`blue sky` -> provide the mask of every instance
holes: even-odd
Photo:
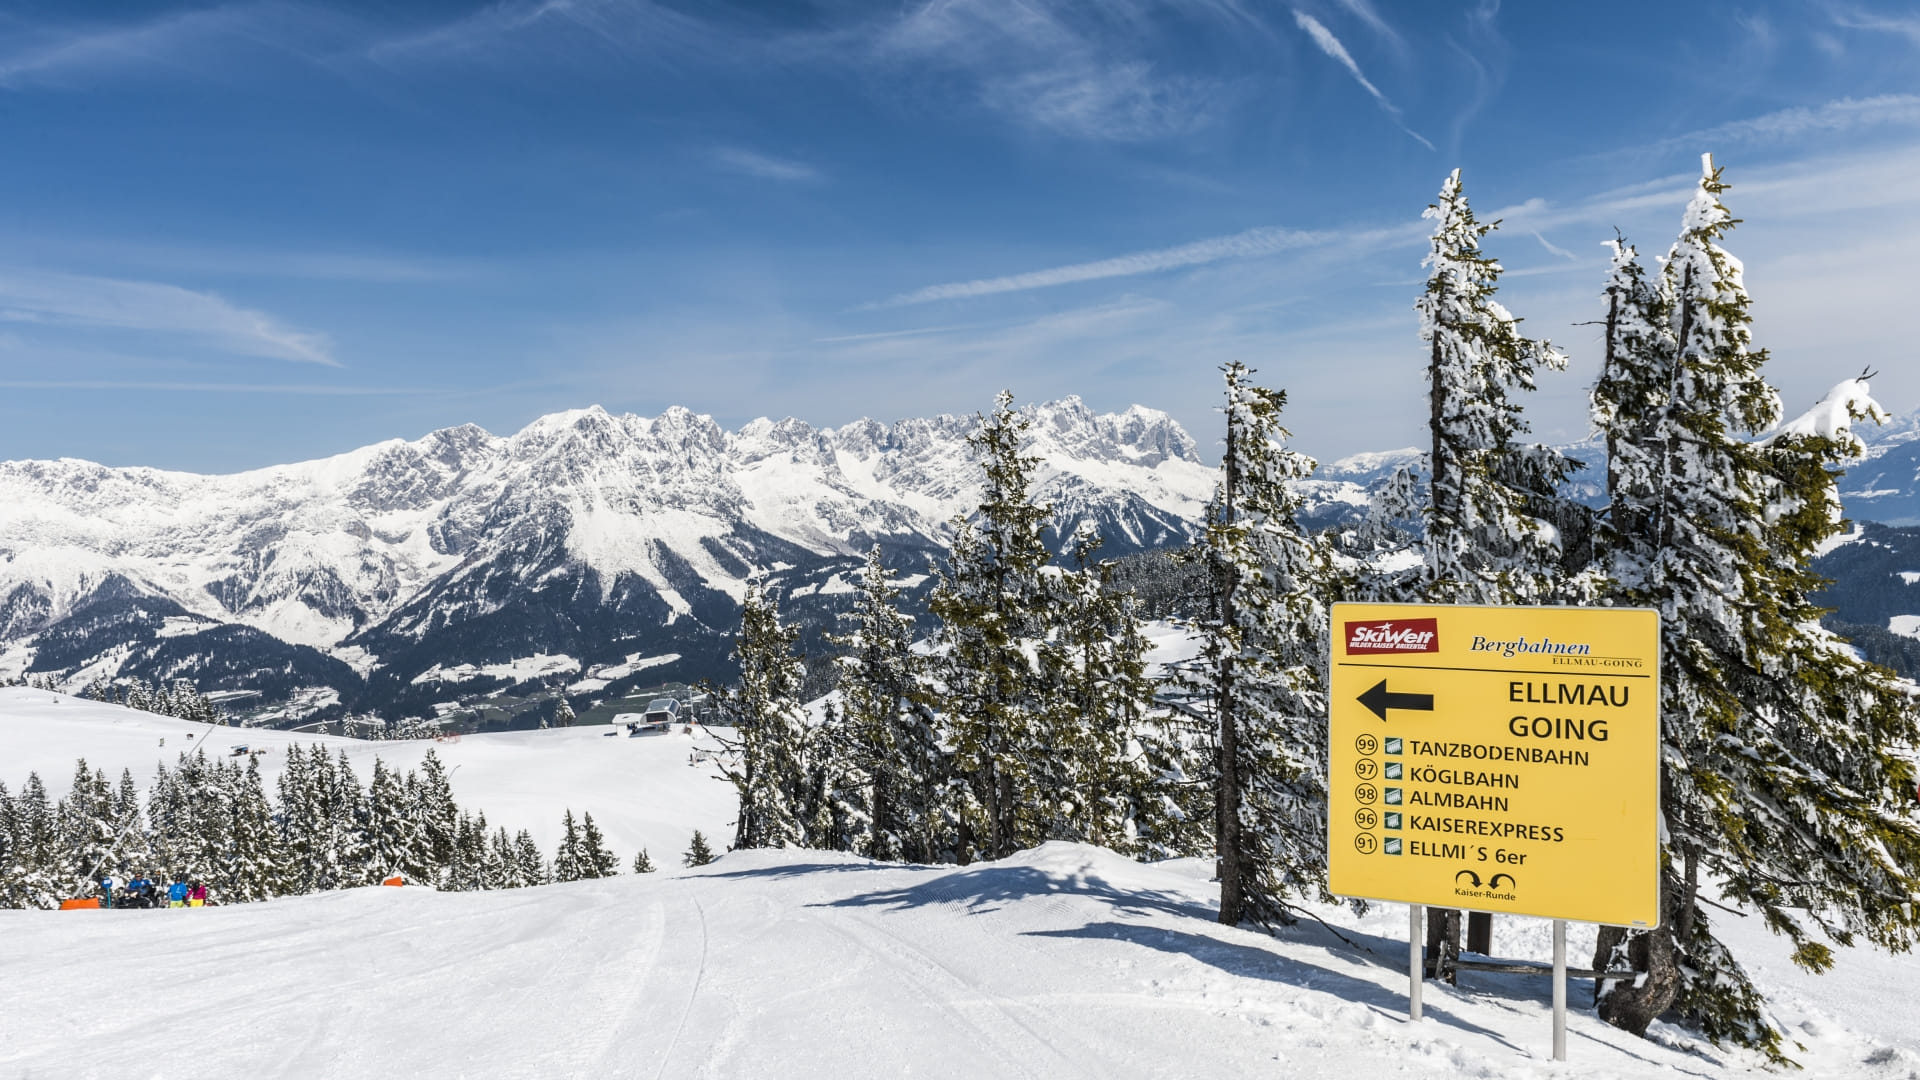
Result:
[[[1414,313],[1425,239],[1419,213],[1456,165],[1481,215],[1506,219],[1487,247],[1507,265],[1507,305],[1574,357],[1570,373],[1548,377],[1529,409],[1543,438],[1579,439],[1593,366],[1605,240],[1618,225],[1650,256],[1670,244],[1703,150],[1726,166],[1762,342],[1791,409],[1867,366],[1889,408],[1920,407],[1911,307],[1920,276],[1920,11],[1876,0],[1729,5],[1189,1],[698,4],[630,2],[116,4],[9,3],[0,19],[0,458],[73,456],[114,463],[225,471],[308,457],[469,421],[508,433],[541,413],[593,403],[649,415],[679,403],[733,425],[761,414],[825,423],[983,409],[1002,385],[1028,401],[1076,393],[1101,410],[1140,402],[1169,410],[1211,448],[1219,362],[1239,357],[1288,390],[1297,445],[1324,458],[1417,442],[1424,413]]]

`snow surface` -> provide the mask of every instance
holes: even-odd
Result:
[[[1098,849],[1061,843],[974,867],[905,867],[812,851],[730,853],[701,871],[676,868],[692,828],[727,837],[732,791],[707,766],[687,767],[693,737],[605,738],[595,727],[468,737],[455,744],[381,743],[207,727],[35,690],[0,689],[0,756],[10,783],[32,767],[62,792],[76,755],[108,767],[139,766],[203,737],[211,754],[238,740],[273,747],[261,762],[270,772],[289,741],[345,747],[364,783],[374,753],[407,768],[433,745],[449,764],[457,798],[511,829],[528,823],[551,849],[560,807],[590,808],[626,860],[636,836],[646,839],[661,873],[483,894],[371,888],[192,911],[0,912],[0,1077],[709,1077],[802,1080],[872,1077],[1315,1077],[1652,1078],[1768,1075],[1749,1054],[1715,1048],[1662,1024],[1644,1041],[1602,1025],[1586,1007],[1590,984],[1572,980],[1569,1063],[1550,1063],[1547,980],[1466,972],[1458,988],[1426,985],[1426,1022],[1405,1022],[1405,907],[1312,908],[1352,943],[1309,920],[1276,936],[1218,925],[1208,867],[1195,859],[1143,866]],[[1723,918],[1719,925],[1771,995],[1810,1078],[1909,1080],[1920,1075],[1920,1024],[1911,959],[1837,947],[1837,969],[1818,978],[1797,971],[1754,918]],[[1497,954],[1544,960],[1549,923],[1505,916],[1495,922]],[[1591,952],[1592,927],[1573,928],[1573,961]],[[1179,651],[1182,641],[1163,633],[1155,650]]]
[[[1465,974],[1458,989],[1428,983],[1422,1024],[1405,1022],[1405,907],[1384,904],[1363,918],[1323,909],[1352,945],[1311,921],[1273,937],[1215,923],[1206,866],[1190,860],[1145,867],[1089,846],[1053,844],[994,863],[942,868],[888,866],[838,854],[802,851],[732,853],[708,867],[489,894],[372,888],[196,911],[0,912],[1,1073],[17,1076],[523,1077],[952,1078],[1315,1077],[1471,1076],[1488,1078],[1734,1076],[1760,1073],[1749,1054],[1716,1049],[1663,1025],[1646,1041],[1601,1025],[1582,1004],[1587,984],[1572,984],[1568,1064],[1549,1062],[1548,986],[1542,978]],[[1837,974],[1774,983],[1808,1078],[1905,1079],[1920,1069],[1920,1012],[1899,988],[1900,968],[1844,955]],[[1498,952],[1537,953],[1546,924],[1504,917],[1495,927]],[[99,993],[122,972],[153,973],[153,992]]]
[[[515,683],[546,676],[571,673],[579,670],[580,662],[573,657],[561,655],[537,654],[530,657],[516,658],[508,662],[483,665],[462,664],[448,667],[437,664],[410,680],[416,685],[432,682],[455,683],[483,677],[507,679]]]
[[[1920,638],[1920,615],[1898,615],[1890,618],[1888,628],[1890,632],[1901,635]]]
[[[39,690],[0,687],[0,780],[15,792],[29,772],[38,772],[54,799],[68,792],[78,757],[115,780],[126,767],[144,792],[162,761],[172,767],[181,752],[204,749],[211,758],[226,755],[238,744],[265,751],[258,760],[269,786],[279,776],[287,745],[322,745],[334,752],[345,750],[363,787],[370,779],[375,757],[402,771],[417,768],[430,748],[446,764],[456,799],[463,808],[485,812],[490,826],[529,830],[549,856],[559,842],[563,811],[590,812],[624,864],[644,845],[658,863],[678,857],[696,827],[720,844],[733,836],[734,793],[710,760],[688,765],[695,749],[713,750],[717,743],[705,730],[632,738],[606,725],[469,735],[450,742],[427,740],[370,741],[304,733],[204,725]]]

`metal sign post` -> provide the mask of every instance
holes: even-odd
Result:
[[[1566,921],[1557,919],[1552,924],[1553,953],[1552,994],[1552,1060],[1557,1061],[1566,1061]]]
[[[1422,992],[1424,973],[1422,905],[1409,905],[1409,1022],[1422,1020]]]

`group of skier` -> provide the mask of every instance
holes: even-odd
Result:
[[[209,893],[207,886],[198,880],[190,882],[182,876],[164,887],[142,875],[138,875],[121,884],[110,874],[99,881],[101,907],[109,908],[203,907],[207,905]]]

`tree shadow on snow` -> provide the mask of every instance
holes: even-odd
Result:
[[[775,880],[784,878],[837,872],[908,871],[935,871],[949,869],[944,867],[875,862],[821,862],[807,863],[708,873],[699,876],[704,879],[754,879]]]
[[[829,907],[881,907],[899,910],[934,905],[955,905],[973,912],[992,911],[1012,902],[1035,897],[1052,896],[1088,897],[1104,901],[1117,910],[1130,913],[1163,912],[1189,917],[1212,918],[1211,908],[1186,896],[1167,892],[1118,889],[1098,878],[1069,876],[1028,867],[987,865],[977,868],[946,872],[928,881],[901,888],[871,892],[815,905]]]
[[[1025,936],[1121,941],[1162,952],[1183,955],[1233,975],[1274,982],[1326,993],[1344,1001],[1360,1004],[1391,1020],[1404,1018],[1407,997],[1372,982],[1251,946],[1222,941],[1214,937],[1149,925],[1106,922],[1071,930],[1029,931]],[[1499,1032],[1476,1024],[1428,1002],[1424,1013],[1451,1027],[1483,1036],[1515,1050],[1520,1049]]]

